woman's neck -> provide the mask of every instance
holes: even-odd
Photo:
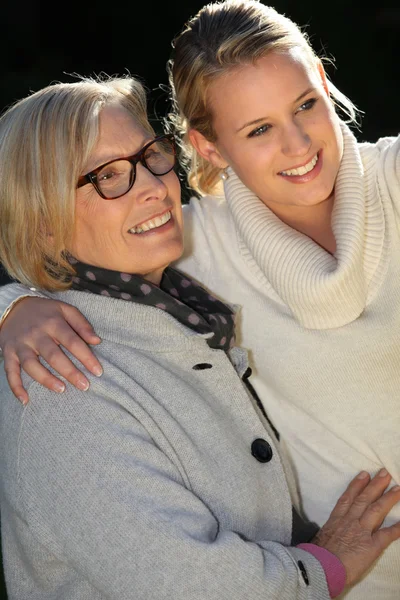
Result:
[[[333,255],[336,250],[336,242],[332,228],[331,219],[334,201],[333,193],[327,200],[316,205],[308,207],[288,206],[281,205],[269,207],[280,220],[290,227],[303,234],[309,237],[327,251]]]

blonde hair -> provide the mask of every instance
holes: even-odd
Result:
[[[74,228],[76,187],[77,182],[98,138],[100,112],[107,105],[116,104],[126,108],[140,125],[153,134],[147,115],[146,93],[142,84],[133,77],[111,77],[104,75],[90,78],[80,77],[79,81],[71,83],[54,83],[20,100],[6,110],[0,119],[0,260],[11,277],[27,285],[55,291],[69,287],[73,269],[66,258],[66,251]]]
[[[167,66],[172,98],[172,110],[166,120],[167,126],[171,127],[177,132],[181,144],[182,164],[186,170],[189,186],[201,195],[215,192],[220,180],[221,170],[201,157],[190,144],[188,133],[190,129],[197,129],[207,140],[216,141],[211,108],[207,100],[207,91],[211,82],[228,71],[240,65],[252,63],[272,51],[283,52],[299,47],[310,64],[316,65],[319,60],[310,43],[307,34],[301,31],[300,27],[284,15],[256,0],[226,0],[208,4],[189,20],[182,31],[173,42],[173,55]],[[347,122],[356,122],[357,112],[356,106],[328,80],[328,86],[331,99],[347,116]]]

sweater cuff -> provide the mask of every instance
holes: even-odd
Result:
[[[328,588],[331,598],[335,598],[344,590],[346,579],[346,571],[344,566],[340,560],[333,554],[324,548],[311,543],[302,543],[296,546],[296,547],[311,553],[321,564],[324,570],[327,582]]]

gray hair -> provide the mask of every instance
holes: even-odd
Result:
[[[6,110],[0,119],[0,259],[11,277],[27,285],[52,290],[65,289],[69,284],[73,270],[66,258],[65,250],[70,241],[74,226],[76,187],[78,179],[97,141],[99,130],[99,114],[105,106],[116,104],[126,108],[145,130],[154,133],[147,116],[146,92],[142,84],[134,77],[111,77],[104,75],[91,78],[81,77],[79,81],[71,83],[54,83],[20,100]]]

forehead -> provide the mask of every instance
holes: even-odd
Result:
[[[286,103],[292,102],[308,88],[320,85],[321,81],[316,67],[304,54],[301,50],[293,49],[284,53],[272,52],[252,63],[236,67],[211,83],[208,92],[211,109],[217,125],[218,120],[225,121],[230,118],[239,118],[250,111],[261,111],[267,115],[272,111],[284,107]]]
[[[149,139],[151,136],[137,120],[133,116],[128,110],[120,106],[114,105],[103,108],[99,115],[99,131],[98,138],[90,157],[87,166],[88,170],[94,169],[100,164],[119,157],[129,155],[134,153],[141,148],[145,140]]]

